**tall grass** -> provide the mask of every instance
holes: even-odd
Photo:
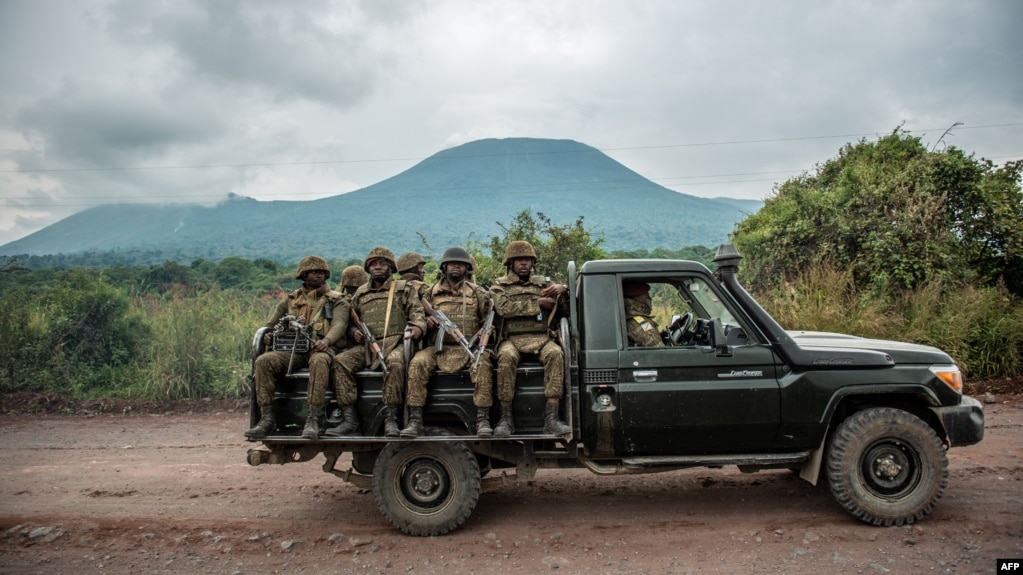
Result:
[[[914,342],[938,347],[950,354],[963,370],[966,377],[972,380],[1023,375],[1023,303],[1002,287],[947,286],[939,282],[928,283],[915,290],[858,290],[853,282],[851,271],[821,266],[787,282],[780,290],[755,296],[785,329],[839,332],[871,338]]]
[[[222,398],[240,397],[246,391],[245,378],[250,370],[249,346],[254,332],[262,324],[275,301],[236,291],[209,290],[198,292],[185,291],[161,295],[127,295],[93,277],[80,286],[64,285],[37,294],[16,290],[0,293],[0,392],[58,393],[77,398],[129,397],[141,399]],[[111,308],[111,301],[119,301],[116,317],[100,316],[93,311]]]
[[[250,369],[249,351],[252,334],[265,319],[267,312],[265,303],[255,297],[231,291],[212,290],[189,297],[177,296],[162,300],[145,297],[137,298],[136,305],[144,309],[153,333],[153,340],[143,361],[142,379],[133,389],[138,395],[148,398],[187,398],[210,397],[225,398],[240,397],[245,390],[244,379]]]

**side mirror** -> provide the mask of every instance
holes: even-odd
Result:
[[[710,320],[711,325],[709,330],[710,344],[712,348],[715,348],[719,357],[731,357],[732,353],[730,348],[727,343],[721,319],[716,317]]]

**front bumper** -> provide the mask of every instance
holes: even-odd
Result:
[[[972,445],[982,441],[984,434],[984,420],[983,405],[973,397],[963,395],[959,405],[953,406],[931,408],[939,418],[947,434],[950,446],[956,447]]]

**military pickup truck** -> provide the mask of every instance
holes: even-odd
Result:
[[[358,410],[363,436],[307,440],[300,437],[306,414],[306,373],[279,378],[274,403],[277,426],[246,458],[251,465],[297,463],[323,455],[323,470],[373,494],[381,514],[403,533],[421,536],[444,534],[460,527],[472,513],[482,492],[518,480],[533,480],[538,469],[586,468],[598,475],[653,473],[696,467],[736,466],[749,474],[763,469],[791,469],[813,484],[823,477],[840,506],[864,522],[884,526],[908,524],[928,516],[941,497],[948,482],[947,448],[978,443],[983,437],[983,411],[980,402],[962,394],[962,373],[949,355],[933,347],[829,333],[786,331],[736,281],[740,256],[730,244],[718,248],[715,273],[699,262],[671,260],[607,260],[567,266],[570,314],[560,322],[560,338],[565,357],[565,394],[561,415],[573,431],[565,436],[543,435],[543,367],[538,363],[520,363],[514,407],[516,433],[508,437],[477,437],[469,373],[434,373],[424,414],[428,434],[414,439],[384,438],[380,372],[360,372]],[[635,347],[628,344],[622,286],[639,280],[651,286],[659,306],[668,305],[675,319],[662,347]],[[323,416],[327,425],[337,425],[340,415],[329,395]],[[253,338],[254,356],[262,351],[262,330]],[[261,414],[253,396],[250,417],[253,426]],[[350,466],[338,464],[350,453]]]

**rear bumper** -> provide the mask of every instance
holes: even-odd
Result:
[[[950,445],[954,447],[972,445],[982,441],[984,433],[984,416],[982,403],[970,396],[963,396],[960,405],[955,406],[931,408],[940,419],[948,437]]]

